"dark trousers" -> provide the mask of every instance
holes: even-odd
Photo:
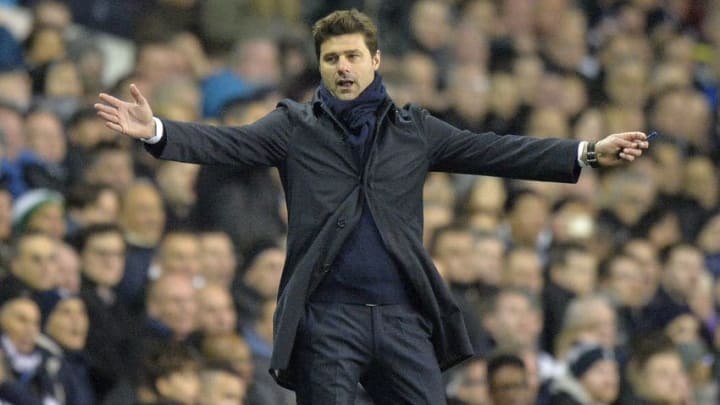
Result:
[[[394,404],[432,405],[445,404],[444,386],[431,341],[431,323],[411,307],[404,305],[387,305],[369,306],[365,305],[313,302],[308,305],[305,317],[299,329],[294,356],[299,378],[296,391],[298,405],[352,405],[355,401],[359,382],[372,399],[375,405]]]

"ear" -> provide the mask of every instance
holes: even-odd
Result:
[[[373,69],[376,71],[377,71],[380,65],[381,59],[381,53],[379,49],[378,49],[375,54],[372,58]]]

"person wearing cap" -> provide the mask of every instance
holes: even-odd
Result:
[[[64,213],[64,197],[59,192],[48,189],[34,189],[23,194],[15,201],[12,211],[12,220],[14,231],[16,235],[29,231],[33,231],[45,233],[56,239],[61,239],[65,236],[66,228]]]
[[[554,405],[605,405],[613,403],[618,397],[620,380],[618,364],[612,351],[594,343],[580,343],[571,349],[568,355],[568,367],[566,373],[555,378],[550,385],[550,403]]]

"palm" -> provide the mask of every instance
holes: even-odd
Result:
[[[136,87],[137,86],[131,85],[131,93],[134,99],[134,102],[127,102],[107,94],[100,94],[100,99],[107,104],[94,104],[98,114],[109,128],[135,138],[151,138],[154,134],[154,126],[152,110],[147,101]]]

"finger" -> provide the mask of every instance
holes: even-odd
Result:
[[[107,122],[115,123],[119,123],[119,118],[115,115],[99,111],[98,114],[101,118]]]
[[[105,93],[101,93],[99,96],[100,99],[106,103],[118,108],[123,105],[127,103],[115,97]]]
[[[627,155],[632,155],[636,157],[638,157],[642,155],[642,151],[641,149],[631,148],[624,148],[621,153],[623,153]]]
[[[122,127],[119,125],[115,123],[105,121],[105,125],[112,130],[120,133],[124,133]]]
[[[620,138],[629,141],[646,141],[647,137],[645,133],[641,132],[623,132],[625,133],[621,133],[615,134],[615,135]]]
[[[633,155],[622,152],[621,151],[618,155],[619,158],[626,161],[631,162],[635,160],[635,156]]]
[[[130,87],[130,91],[136,103],[140,105],[144,105],[148,102],[146,100],[140,91],[135,84],[131,84]]]
[[[97,112],[104,112],[110,114],[115,114],[119,113],[117,108],[106,105],[106,104],[97,103],[93,105]]]

